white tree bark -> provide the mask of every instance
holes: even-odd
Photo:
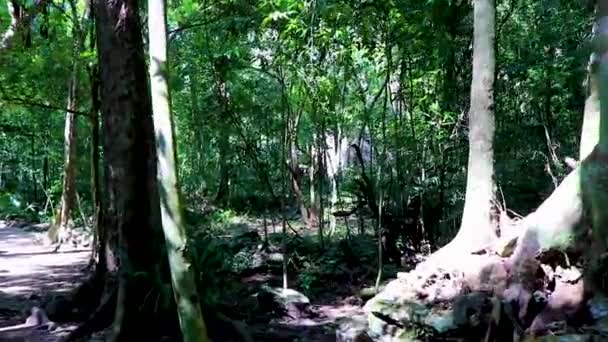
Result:
[[[469,114],[469,154],[465,203],[461,227],[452,244],[467,248],[477,248],[485,246],[496,239],[496,223],[493,218],[495,205],[494,160],[494,146],[495,120],[494,115],[495,27],[495,0],[474,0],[474,35],[473,58],[473,72],[471,88],[471,102]]]
[[[189,261],[186,233],[181,208],[177,170],[177,158],[174,140],[174,126],[172,121],[167,56],[167,36],[166,5],[165,0],[149,0],[148,5],[148,16],[150,67],[150,80],[158,162],[157,162],[162,222],[167,248],[174,296],[177,306],[178,315],[184,342],[204,342],[208,341],[207,331],[200,306],[193,270]]]

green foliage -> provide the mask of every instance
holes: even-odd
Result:
[[[375,241],[368,236],[356,236],[350,240],[332,239],[323,249],[316,238],[307,238],[300,242],[292,241],[292,262],[297,278],[298,287],[302,289],[308,295],[317,296],[330,287],[339,287],[346,284],[360,284],[372,281],[376,271],[377,245]],[[389,266],[385,270],[385,276],[389,277],[395,274],[395,269]]]
[[[179,0],[169,4],[172,103],[175,120],[181,186],[188,208],[208,207],[221,194],[227,197],[209,214],[186,212],[191,234],[190,246],[205,303],[219,299],[224,275],[250,267],[253,247],[234,252],[219,236],[232,235],[244,227],[238,216],[243,213],[295,217],[300,205],[313,206],[312,196],[322,200],[327,220],[330,210],[331,180],[327,172],[320,172],[316,151],[330,152],[331,136],[343,139],[342,159],[334,171],[340,201],[351,210],[363,196],[361,166],[349,145],[358,144],[362,149],[365,169],[377,195],[382,189],[387,210],[399,217],[407,216],[411,198],[422,197],[426,230],[438,245],[448,241],[458,226],[463,205],[467,159],[467,115],[471,84],[472,8],[470,1],[432,0],[377,1],[221,0],[210,2]],[[594,13],[575,1],[521,1],[497,2],[496,144],[495,157],[498,183],[507,205],[523,215],[534,209],[569,171],[561,162],[565,156],[576,156],[582,109],[586,95],[585,68],[590,49],[588,38]],[[73,46],[72,24],[62,8],[51,7],[48,14],[49,38],[41,36],[41,19],[32,24],[32,46],[0,51],[0,217],[23,215],[40,220],[35,211],[57,205],[62,188],[64,111]],[[342,277],[364,277],[374,272],[376,246],[372,239],[358,237],[347,243],[331,241],[321,250],[316,238],[305,236],[303,241],[289,239],[290,271],[295,272],[299,286],[313,293],[329,281],[340,283]],[[89,162],[90,131],[83,115],[78,122],[78,189],[86,212],[90,214]],[[94,50],[82,53],[78,111],[90,111],[90,86],[84,66],[99,59]],[[289,140],[294,142],[302,198],[296,198],[287,167]],[[11,22],[5,6],[0,6],[0,23]],[[222,171],[226,175],[228,187],[221,190]],[[272,237],[272,245],[280,247],[280,238]]]
[[[227,287],[228,283],[225,278],[231,271],[233,257],[228,251],[225,245],[221,243],[215,238],[207,234],[201,233],[192,238],[188,245],[189,251],[192,258],[192,266],[197,276],[196,281],[202,304],[205,308],[213,308],[220,302],[220,298],[226,294],[229,288]]]
[[[37,213],[34,206],[28,205],[24,199],[19,194],[11,193],[0,193],[0,216],[4,219],[8,219],[21,218],[33,220],[33,219],[37,218]]]

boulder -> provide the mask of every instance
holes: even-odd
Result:
[[[336,337],[336,342],[371,342],[372,340],[367,332],[368,326],[367,319],[365,315],[358,315],[351,317],[345,317],[341,319],[337,322]]]
[[[261,241],[260,235],[255,231],[248,231],[237,235],[232,238],[230,242],[230,247],[234,254],[243,249],[258,245]]]
[[[293,319],[299,319],[305,317],[309,314],[310,306],[310,300],[303,294],[293,289],[273,288],[267,286],[263,286],[257,295],[258,303],[259,308],[266,312],[273,313],[280,317],[289,317]]]
[[[438,333],[443,333],[457,328],[454,322],[452,310],[448,308],[444,308],[439,305],[435,307],[416,297],[416,294],[403,279],[398,279],[389,283],[384,290],[366,303],[364,307],[368,321],[368,335],[375,341],[409,341],[416,338],[421,326],[431,329]]]

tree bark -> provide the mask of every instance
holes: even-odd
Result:
[[[100,89],[99,70],[96,65],[88,68],[89,79],[92,105],[89,120],[89,125],[91,134],[90,151],[90,181],[91,195],[93,207],[94,222],[93,227],[94,235],[93,252],[91,258],[91,264],[97,260],[97,269],[107,270],[106,236],[103,230],[103,225],[100,224],[103,211],[101,204],[101,195],[99,171],[99,163],[100,159],[99,150],[99,112],[101,105],[99,93]]]
[[[215,201],[221,204],[225,203],[229,196],[229,191],[230,167],[228,160],[230,157],[230,133],[227,127],[221,126],[219,130],[218,149],[219,147],[219,183]],[[231,111],[231,106],[226,78],[227,63],[228,63],[226,59],[221,59],[215,63],[215,71],[217,79],[216,90],[220,106],[220,116],[221,120],[231,120],[230,118],[233,114]]]
[[[49,240],[54,243],[59,243],[58,247],[66,240],[71,212],[74,202],[76,194],[75,182],[77,157],[77,137],[76,116],[74,113],[78,108],[79,68],[80,70],[80,54],[83,45],[82,40],[82,34],[78,19],[78,14],[74,3],[72,1],[73,31],[73,62],[68,91],[67,108],[65,119],[64,138],[64,160],[63,187],[59,212],[53,228],[49,230]]]
[[[301,216],[304,223],[309,227],[313,227],[319,225],[319,209],[317,203],[321,194],[317,194],[310,200],[310,204],[308,207],[301,187],[303,174],[299,166],[299,162],[297,144],[297,133],[300,119],[299,114],[296,115],[288,115],[286,119],[286,139],[288,158],[288,167],[291,189],[299,207]],[[320,166],[319,159],[319,153],[323,153],[319,150],[317,139],[313,139],[313,143],[311,143],[311,151],[316,150],[311,157],[311,163],[316,163],[317,171]],[[315,184],[311,183],[310,187],[314,189]],[[316,157],[316,162],[312,159]],[[315,190],[311,190],[312,195]]]
[[[156,135],[156,151],[158,159],[158,178],[161,197],[161,210],[162,222],[167,248],[171,273],[172,285],[184,342],[208,342],[207,331],[201,310],[193,271],[188,253],[185,227],[182,215],[179,190],[176,147],[174,141],[174,125],[172,119],[170,89],[168,84],[169,74],[167,60],[167,37],[166,4],[165,0],[149,0],[148,5],[148,16],[150,68],[150,74],[154,123]]]
[[[496,238],[494,214],[495,187],[494,178],[494,154],[493,145],[495,128],[494,107],[494,97],[495,43],[495,15],[496,9],[494,0],[474,0],[474,35],[473,58],[473,76],[471,88],[471,105],[469,113],[469,156],[467,174],[467,183],[465,203],[461,228],[452,243],[470,248],[477,248],[489,244]]]
[[[333,214],[336,210],[336,205],[338,201],[338,188],[337,177],[341,162],[340,158],[341,156],[341,132],[338,126],[332,134],[326,136],[326,144],[327,148],[325,167],[330,184],[330,213],[329,217],[330,223],[329,228],[330,234],[333,234],[336,228],[336,218]]]
[[[125,0],[103,1],[95,2],[96,30],[101,81],[104,157],[106,164],[105,176],[104,229],[110,241],[118,234],[120,253],[116,253],[120,259],[119,284],[113,332],[115,340],[128,341],[134,336],[147,341],[155,336],[162,336],[162,329],[171,328],[172,319],[161,319],[162,312],[156,312],[146,297],[160,291],[153,282],[159,275],[163,253],[160,226],[160,205],[156,177],[156,158],[151,105],[141,31],[138,2]]]
[[[596,54],[598,58],[597,78],[599,87],[600,110],[599,121],[599,136],[597,145],[581,165],[581,176],[580,180],[585,213],[588,213],[591,224],[593,236],[593,244],[591,250],[592,268],[589,273],[591,282],[596,289],[604,293],[608,292],[608,286],[605,275],[607,267],[605,262],[608,258],[605,254],[608,248],[608,213],[605,208],[608,201],[608,53],[608,0],[598,0],[598,6]]]

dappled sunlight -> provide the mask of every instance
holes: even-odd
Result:
[[[73,289],[84,277],[83,271],[88,263],[90,256],[90,250],[74,250],[66,252],[52,253],[52,247],[47,247],[36,243],[35,235],[18,228],[9,228],[5,226],[0,229],[0,292],[7,295],[25,298],[32,296],[41,296],[42,294],[66,292]]]

